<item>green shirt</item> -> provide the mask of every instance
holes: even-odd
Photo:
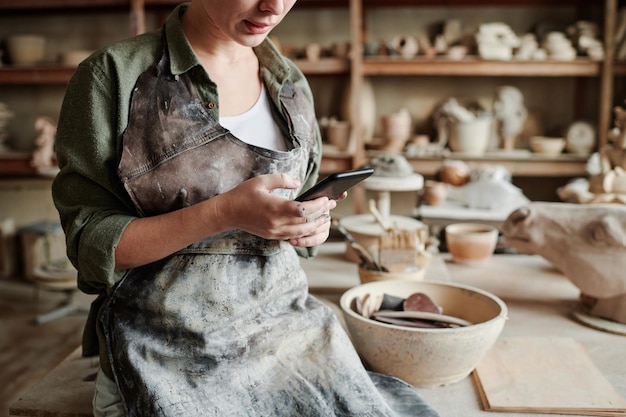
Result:
[[[161,58],[165,46],[170,56],[172,75],[183,74],[200,64],[183,33],[179,19],[188,5],[180,5],[167,19],[164,28],[122,41],[98,51],[79,65],[68,86],[61,111],[56,138],[56,150],[60,170],[52,185],[53,198],[66,236],[67,255],[79,271],[78,286],[83,292],[101,295],[98,302],[93,305],[83,341],[84,354],[95,354],[95,318],[102,303],[126,271],[115,271],[115,249],[126,226],[139,215],[117,175],[117,170],[122,150],[122,135],[127,125],[132,90],[138,77]],[[268,39],[254,49],[260,61],[262,78],[275,104],[278,104],[278,91],[285,80],[290,79],[313,101],[310,88],[300,70],[276,50]],[[208,112],[214,112],[214,117],[219,120],[219,105],[216,85],[204,71],[195,71],[194,85]],[[319,158],[303,188],[308,189],[318,178]],[[313,255],[315,251],[296,248],[301,256]],[[285,129],[285,119],[277,116],[276,121]],[[164,30],[167,41],[164,47]]]

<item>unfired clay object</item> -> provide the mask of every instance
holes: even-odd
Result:
[[[626,207],[618,204],[584,204],[532,202],[510,214],[501,229],[508,244],[524,254],[538,254],[548,260],[579,288],[587,300],[592,300],[590,313],[622,323],[626,323],[626,252]]]
[[[405,144],[411,135],[412,125],[411,115],[406,108],[403,108],[398,111],[393,113],[387,114],[381,117],[381,130],[382,136],[386,143],[385,149],[392,152],[398,152],[402,150]]]
[[[471,110],[462,105],[453,97],[444,101],[435,111],[433,115],[433,119],[438,136],[438,143],[442,146],[448,145],[452,151],[477,156],[484,154],[488,146],[491,137],[493,121],[491,116],[487,114],[481,109]]]
[[[492,60],[502,60],[507,61],[512,59],[514,48],[519,47],[521,43],[520,39],[508,25],[502,22],[493,22],[491,23],[484,23],[480,25],[475,36],[478,47],[479,54],[483,59]]]
[[[470,181],[464,185],[456,187],[449,186],[447,195],[449,200],[455,201],[473,209],[482,209],[491,210],[503,207],[518,207],[527,204],[529,201],[520,188],[516,187],[510,182],[511,174],[504,166],[498,165],[485,164],[472,171]]]
[[[403,58],[408,59],[412,58],[416,56],[419,50],[419,45],[417,40],[415,37],[408,35],[398,35],[392,39],[391,45],[395,53]]]
[[[31,165],[40,170],[45,170],[56,166],[56,158],[54,150],[54,145],[57,127],[54,121],[48,117],[43,116],[36,119],[35,125],[38,135],[35,141],[36,148],[32,155]]]
[[[494,104],[494,111],[496,119],[498,122],[498,131],[503,149],[510,150],[514,148],[516,138],[522,131],[528,115],[528,111],[524,103],[524,97],[521,91],[517,87],[511,86],[502,86],[496,89]]]

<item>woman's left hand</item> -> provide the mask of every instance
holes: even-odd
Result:
[[[307,219],[307,202],[301,202],[298,207],[302,214],[308,221],[313,221],[319,226],[305,236],[291,238],[289,241],[293,246],[306,247],[316,246],[326,241],[329,235],[331,223],[330,220],[330,212],[326,211],[321,213],[315,212],[310,213]],[[342,200],[346,198],[347,194],[345,191],[337,200]],[[326,200],[326,197],[320,198]],[[312,200],[311,202],[316,202],[316,200]]]

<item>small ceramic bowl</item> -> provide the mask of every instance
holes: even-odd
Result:
[[[17,65],[34,65],[43,61],[45,52],[46,38],[39,35],[25,35],[12,35],[6,38],[6,45],[9,58],[12,64]]]
[[[362,284],[350,289],[343,294],[340,300],[340,307],[355,348],[369,370],[395,376],[416,387],[432,387],[454,383],[468,376],[499,337],[507,318],[507,305],[496,296],[483,290],[455,283],[431,281],[386,280]],[[376,293],[405,298],[414,293],[424,293],[443,309],[442,313],[471,322],[469,326],[444,328],[416,328],[384,323],[364,317],[355,310],[357,297]]]
[[[491,257],[496,247],[499,233],[497,228],[491,225],[475,223],[455,223],[446,226],[445,231],[446,246],[454,261],[467,264],[482,263]]]
[[[560,137],[554,137],[534,136],[529,139],[529,144],[533,152],[544,155],[549,156],[555,156],[560,155],[563,151],[565,147],[566,143],[565,139]]]

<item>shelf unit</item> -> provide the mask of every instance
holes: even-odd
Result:
[[[378,77],[421,77],[425,76],[458,77],[515,77],[523,78],[534,77],[572,77],[578,79],[597,79],[600,84],[597,127],[599,146],[603,145],[604,134],[609,128],[612,114],[614,53],[613,36],[617,11],[617,0],[584,1],[574,0],[545,1],[541,0],[500,1],[496,0],[448,0],[444,6],[529,6],[538,7],[551,6],[602,7],[604,17],[603,36],[606,50],[604,62],[598,62],[583,58],[572,61],[517,62],[489,61],[471,57],[458,61],[438,57],[434,58],[419,57],[407,60],[395,57],[364,57],[362,46],[368,38],[365,15],[374,8],[442,6],[441,2],[425,0],[421,1],[395,0],[384,1],[368,0],[350,0],[354,55],[352,63],[352,76],[353,106],[357,106],[361,99],[359,95],[366,78],[371,79]],[[586,159],[565,155],[561,157],[549,159],[532,156],[524,158],[499,153],[495,156],[486,156],[482,158],[470,158],[459,155],[452,156],[473,163],[499,163],[510,169],[514,176],[542,177],[565,176],[586,176]],[[357,143],[357,164],[362,163],[378,153],[374,151],[363,151],[365,145],[359,111],[354,107],[353,125],[356,131],[354,139]],[[416,172],[426,175],[434,175],[445,157],[429,158],[409,158]],[[615,66],[626,74],[626,65]]]
[[[600,85],[597,122],[600,144],[611,122],[613,95],[613,75],[626,75],[626,64],[613,64],[613,37],[618,0],[448,0],[444,2],[432,0],[298,0],[296,8],[349,8],[352,51],[349,59],[324,58],[315,62],[296,60],[297,65],[309,76],[344,75],[348,76],[352,94],[350,102],[353,131],[350,148],[347,152],[325,153],[321,170],[326,173],[358,166],[377,153],[365,150],[359,110],[361,90],[366,77],[417,77],[431,76],[442,77],[517,77],[521,78],[540,77],[570,77],[580,79],[597,79]],[[577,7],[603,7],[606,59],[602,63],[580,58],[574,61],[518,62],[485,61],[477,58],[467,58],[459,62],[443,58],[417,58],[410,60],[363,57],[363,44],[366,38],[365,13],[374,8],[446,6],[453,7],[488,7],[501,5],[514,6],[548,7],[573,5]],[[17,15],[25,13],[61,13],[67,10],[78,10],[90,13],[100,10],[115,10],[128,13],[129,27],[137,33],[143,31],[145,12],[149,10],[158,11],[165,16],[180,0],[19,0],[0,0],[0,11]],[[525,159],[502,155],[480,159],[463,158],[476,164],[485,161],[510,166],[514,175],[529,176],[552,176],[557,173],[575,176],[585,174],[585,161],[567,156],[551,159],[529,157]],[[72,76],[74,68],[60,65],[48,65],[30,68],[0,67],[0,85],[65,85]],[[22,156],[0,159],[0,176],[13,176],[34,175],[26,167]],[[410,158],[417,172],[431,176],[443,158]]]

